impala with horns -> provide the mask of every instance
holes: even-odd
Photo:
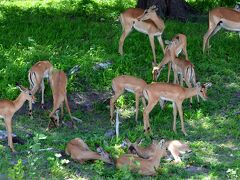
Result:
[[[67,96],[67,89],[66,91],[67,85],[67,77],[65,73],[63,71],[59,70],[54,70],[50,75],[50,85],[52,90],[53,98],[53,109],[49,115],[50,119],[48,127],[49,130],[51,122],[52,122],[55,127],[58,127],[59,125],[59,117],[58,115],[59,109],[61,106],[61,119],[63,119],[64,113],[64,102],[65,102],[67,110],[71,119],[72,125],[75,126],[73,120],[69,106]]]
[[[122,56],[123,54],[123,46],[125,39],[130,32],[131,32],[132,28],[136,29],[138,31],[148,35],[150,42],[152,50],[154,61],[156,64],[156,57],[155,48],[154,37],[156,36],[160,44],[163,51],[164,53],[164,44],[162,38],[162,34],[164,30],[165,27],[164,22],[161,18],[157,16],[156,11],[157,9],[155,5],[144,11],[143,9],[135,8],[130,8],[120,14],[120,20],[123,30],[119,43],[119,52]],[[148,20],[144,20],[146,16]]]
[[[160,161],[162,157],[166,156],[166,147],[164,146],[165,140],[161,140],[160,142],[154,141],[153,142],[152,149],[153,147],[153,155],[147,159],[142,158],[132,154],[125,154],[120,157],[117,159],[116,160],[116,167],[119,168],[125,167],[129,168],[130,171],[136,172],[139,174],[143,175],[147,175],[151,176],[156,175],[156,170],[158,169],[160,165]]]
[[[30,70],[29,69],[28,77],[30,85],[30,89],[31,89],[33,96],[37,92],[40,87],[41,89],[42,93],[42,97],[41,104],[43,109],[44,101],[44,91],[45,87],[44,82],[44,78],[49,78],[49,75],[53,69],[53,68],[52,64],[48,61],[40,61],[38,62],[32,66]],[[32,104],[29,100],[29,116],[33,117],[32,116]]]
[[[181,158],[179,157],[183,154],[192,152],[191,151],[191,150],[188,146],[188,145],[178,140],[168,140],[170,141],[166,141],[164,145],[166,147],[167,151],[169,151],[173,157],[175,163],[181,162]],[[154,145],[153,143],[151,144],[147,147],[141,147],[139,142],[132,143],[127,139],[126,138],[126,143],[130,152],[135,153],[140,157],[146,159],[150,158],[154,153]]]
[[[188,61],[189,57],[188,59],[187,46],[187,40],[186,35],[182,34],[176,34],[172,39],[171,41],[166,41],[167,45],[168,44],[165,49],[164,57],[159,65],[155,66],[153,66],[152,74],[153,76],[153,80],[156,81],[158,81],[157,80],[164,65],[168,63],[168,81],[166,82],[169,82],[170,78],[171,65],[171,61],[173,57],[178,57],[178,56],[182,51]]]
[[[240,32],[240,12],[231,8],[220,7],[214,9],[209,12],[209,25],[207,33],[204,35],[203,42],[203,54],[207,48],[208,50],[209,48],[209,42],[210,38],[218,32],[221,28],[231,31]]]
[[[173,114],[174,118],[173,123],[173,131],[176,132],[176,124],[177,110],[181,120],[182,133],[183,131],[184,135],[188,135],[187,134],[184,127],[183,115],[182,104],[184,100],[193,96],[200,96],[203,100],[207,100],[207,88],[211,86],[213,84],[209,83],[206,83],[202,85],[198,82],[194,88],[185,88],[180,86],[180,85],[164,83],[154,83],[147,85],[143,91],[144,97],[148,100],[148,104],[143,113],[144,121],[144,132],[146,133],[151,131],[149,121],[149,114],[157,103],[160,102],[161,105],[164,100],[169,101],[173,102]]]
[[[105,152],[102,147],[97,146],[97,152],[92,151],[84,141],[80,138],[76,138],[74,139],[73,139],[69,142],[68,143],[65,149],[65,153],[68,155],[70,155],[72,159],[79,162],[80,163],[84,163],[85,161],[92,160],[101,160],[107,163],[112,164],[113,164],[113,162],[108,153]]]
[[[34,103],[35,99],[35,98],[30,90],[25,88],[22,86],[17,84],[17,88],[19,88],[21,92],[19,96],[13,101],[7,100],[0,100],[0,117],[4,119],[5,124],[7,132],[8,138],[8,144],[12,151],[15,152],[15,150],[13,146],[12,135],[12,118],[16,111],[18,111],[22,106],[26,100],[27,100]]]
[[[136,114],[135,118],[136,122],[138,118],[139,102],[139,98],[141,97],[143,104],[144,107],[146,107],[146,103],[144,98],[143,95],[143,90],[147,84],[144,80],[131,76],[126,75],[122,75],[117,77],[112,80],[112,88],[114,92],[114,94],[111,98],[110,103],[110,120],[112,124],[113,122],[114,105],[115,101],[123,94],[125,90],[131,92],[135,94]]]

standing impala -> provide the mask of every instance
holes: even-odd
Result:
[[[39,88],[40,87],[41,87],[42,93],[42,97],[41,104],[43,108],[44,102],[44,88],[45,90],[44,82],[44,78],[49,78],[49,75],[53,68],[52,64],[48,61],[40,61],[38,62],[32,66],[30,70],[29,69],[28,77],[30,85],[30,89],[31,89],[33,95],[35,95],[35,94]],[[32,118],[32,104],[29,100],[29,114]]]
[[[34,102],[35,99],[30,90],[27,89],[20,85],[17,85],[21,92],[19,96],[13,101],[7,100],[0,100],[0,117],[4,119],[7,132],[8,136],[8,144],[13,152],[15,152],[15,150],[13,146],[12,135],[12,118],[16,111],[18,111],[22,106],[27,99],[30,102]]]
[[[169,82],[170,78],[171,65],[171,61],[173,57],[177,57],[182,51],[186,57],[187,61],[188,60],[187,45],[187,40],[185,35],[183,34],[176,34],[172,39],[171,41],[166,41],[168,45],[167,46],[165,49],[164,57],[159,65],[153,67],[152,73],[153,77],[153,80],[156,81],[159,76],[162,69],[164,65],[168,63],[168,81],[166,82]]]
[[[59,124],[58,110],[60,107],[61,105],[61,119],[62,119],[64,114],[63,110],[64,102],[65,102],[67,110],[70,116],[72,123],[73,126],[74,124],[73,119],[71,113],[68,103],[67,96],[67,89],[66,91],[67,85],[67,79],[66,75],[63,71],[59,70],[54,70],[50,75],[50,85],[52,90],[53,98],[53,109],[51,113],[49,115],[50,119],[51,119],[48,126],[48,130],[50,127],[51,120],[56,127],[60,125]]]
[[[204,50],[209,48],[209,39],[214,35],[222,28],[227,30],[232,31],[240,32],[240,12],[231,8],[220,7],[214,9],[209,12],[209,25],[207,33],[204,35],[203,42],[203,53],[206,51]]]
[[[144,107],[146,107],[146,103],[142,93],[144,88],[147,84],[144,80],[131,76],[126,75],[122,75],[117,77],[112,80],[112,88],[114,92],[114,94],[111,99],[110,102],[110,119],[111,123],[113,123],[112,118],[113,120],[114,105],[115,101],[123,94],[125,90],[131,92],[135,94],[136,113],[135,120],[136,122],[138,118],[139,103],[139,99],[141,96]]]
[[[157,103],[159,101],[164,101],[162,100],[171,101],[173,104],[173,114],[174,118],[173,123],[173,131],[176,132],[176,121],[177,111],[178,111],[181,121],[182,132],[186,135],[188,135],[187,134],[184,127],[183,116],[182,104],[184,100],[184,99],[189,98],[193,96],[200,96],[203,100],[207,100],[207,88],[211,86],[211,83],[207,83],[202,85],[199,83],[196,84],[196,87],[192,88],[184,88],[179,85],[174,84],[162,83],[154,83],[147,85],[143,91],[144,97],[148,100],[148,104],[143,113],[144,121],[144,132],[146,133],[149,131],[151,131],[149,121],[149,114]]]
[[[122,35],[119,42],[119,52],[122,56],[123,54],[123,46],[125,39],[130,32],[131,32],[132,28],[136,29],[138,31],[148,35],[150,42],[152,50],[154,61],[156,63],[155,45],[154,41],[154,37],[157,36],[157,38],[160,44],[163,51],[164,53],[164,44],[162,38],[162,34],[164,30],[165,27],[164,22],[161,18],[157,16],[156,12],[157,8],[156,9],[155,5],[144,11],[143,9],[135,8],[130,8],[123,12],[120,16],[120,21],[122,25],[123,31]],[[144,17],[142,17],[143,14],[148,15],[148,20],[144,21]]]

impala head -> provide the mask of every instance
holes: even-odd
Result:
[[[157,67],[159,66],[154,66],[152,70],[152,73],[153,81],[157,81],[158,78],[162,69],[162,68]]]
[[[206,83],[201,85],[199,82],[196,84],[196,86],[198,89],[198,94],[196,95],[199,95],[203,100],[207,100],[208,98],[207,93],[207,89],[212,86],[212,83]]]
[[[33,104],[35,101],[35,96],[33,95],[32,94],[31,90],[27,89],[29,88],[26,88],[21,85],[17,83],[16,85],[17,89],[18,87],[22,93],[22,94],[26,100],[31,101]]]
[[[139,20],[137,21],[142,21],[146,20],[151,19],[152,16],[157,16],[156,11],[159,9],[154,5],[145,10],[143,14],[137,18]]]
[[[108,153],[104,151],[102,147],[99,146],[99,148],[98,146],[96,150],[97,152],[101,157],[102,160],[107,163],[112,164],[113,164],[113,161]]]
[[[235,10],[240,12],[240,2],[236,2],[236,4],[234,8]]]

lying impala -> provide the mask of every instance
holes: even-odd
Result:
[[[59,70],[52,71],[49,78],[50,80],[50,85],[52,90],[53,98],[53,109],[49,115],[50,119],[51,119],[48,126],[48,129],[50,129],[50,125],[52,121],[56,128],[57,126],[58,128],[59,124],[58,110],[61,106],[61,119],[63,119],[64,113],[63,109],[64,103],[65,102],[67,110],[70,116],[72,123],[73,127],[74,125],[74,124],[70,109],[68,104],[67,93],[67,89],[66,91],[67,85],[67,79],[66,75],[63,71]]]
[[[165,49],[164,57],[161,62],[158,66],[154,66],[152,72],[154,82],[155,80],[156,82],[158,78],[162,69],[165,64],[168,64],[168,81],[166,82],[169,82],[170,77],[171,65],[171,61],[173,57],[177,57],[182,51],[186,57],[187,61],[188,59],[188,55],[186,47],[187,47],[187,43],[186,36],[183,34],[176,34],[171,41],[167,41],[168,44],[166,48]]]
[[[20,85],[17,85],[21,92],[19,96],[13,101],[7,100],[0,100],[0,117],[4,119],[6,128],[8,135],[8,144],[13,152],[15,152],[15,150],[13,146],[12,135],[12,118],[16,111],[18,111],[22,106],[27,99],[30,102],[34,102],[35,98],[32,94],[30,90],[27,89]]]
[[[187,144],[185,144],[178,140],[169,140],[171,141],[166,141],[164,145],[169,152],[170,152],[174,159],[175,164],[176,163],[181,162],[180,154],[184,154],[187,152],[191,152],[191,151]],[[140,157],[146,159],[150,158],[154,153],[154,144],[152,144],[147,147],[143,147],[139,146],[139,143],[135,142],[136,143],[132,143],[127,139],[126,141],[128,148],[130,151],[135,153]]]
[[[123,30],[119,43],[119,52],[122,56],[123,54],[123,46],[125,39],[130,32],[131,32],[132,28],[136,29],[138,31],[148,35],[150,42],[154,59],[155,64],[156,62],[155,45],[154,41],[154,37],[156,36],[160,44],[163,51],[164,53],[164,44],[162,38],[162,34],[164,30],[165,27],[164,22],[161,18],[157,16],[156,11],[157,9],[155,5],[144,11],[143,9],[135,8],[130,8],[120,14],[120,20]],[[142,16],[143,14],[148,16],[148,20],[143,19],[147,16],[143,17]]]
[[[232,31],[240,32],[240,12],[231,8],[220,7],[214,9],[209,12],[209,25],[207,33],[204,35],[203,42],[203,53],[206,51],[204,50],[209,48],[209,39],[214,35],[222,28],[227,30]]]
[[[73,139],[69,142],[68,143],[65,149],[65,153],[68,155],[70,155],[72,159],[79,162],[80,163],[84,163],[85,161],[92,160],[101,160],[107,163],[112,164],[113,164],[113,162],[108,153],[107,153],[100,147],[97,148],[97,152],[91,151],[87,144],[81,139],[80,138],[77,138]]]
[[[152,147],[153,145],[153,150],[154,152],[151,157],[147,158],[149,159],[144,159],[132,154],[125,154],[120,157],[116,160],[116,167],[119,168],[124,167],[128,167],[131,171],[136,172],[142,175],[156,175],[156,169],[158,169],[160,165],[160,161],[163,156],[166,156],[166,149],[164,145],[164,140],[162,140],[159,142],[154,141]]]
[[[35,94],[40,87],[41,87],[42,93],[42,97],[41,104],[43,108],[44,102],[44,88],[45,90],[44,82],[44,78],[49,78],[49,75],[53,68],[52,64],[48,61],[40,61],[38,62],[32,66],[30,70],[29,69],[28,77],[30,85],[30,89],[31,89],[33,95],[35,95]],[[29,114],[32,118],[32,104],[29,100]]]
[[[207,100],[207,88],[211,86],[211,83],[207,83],[202,85],[198,82],[194,88],[185,88],[180,86],[180,85],[164,83],[154,83],[147,85],[143,91],[144,97],[148,100],[148,104],[143,113],[144,123],[144,130],[146,134],[149,131],[151,131],[149,121],[149,114],[157,103],[159,101],[164,101],[162,100],[171,101],[173,104],[173,114],[174,118],[173,123],[173,131],[176,132],[176,121],[177,111],[178,111],[181,121],[182,132],[186,135],[188,135],[187,134],[184,127],[183,116],[182,104],[184,100],[193,96],[200,96],[203,100]]]
[[[138,117],[139,103],[139,98],[141,97],[144,107],[146,107],[146,103],[142,93],[144,88],[147,84],[144,80],[131,76],[126,75],[122,75],[117,77],[112,80],[112,88],[114,92],[114,94],[111,99],[110,102],[110,120],[112,124],[113,122],[112,118],[113,120],[114,105],[115,101],[123,94],[125,90],[131,92],[135,94],[136,112],[135,120],[137,121]]]

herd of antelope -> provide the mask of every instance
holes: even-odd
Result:
[[[171,41],[165,41],[166,45],[164,49],[164,43],[162,38],[162,34],[165,28],[164,22],[156,13],[157,8],[153,6],[148,9],[130,8],[120,14],[120,20],[123,30],[122,34],[119,41],[119,53],[123,55],[123,45],[126,37],[131,32],[133,28],[140,32],[147,34],[149,37],[154,61],[153,64],[152,75],[153,81],[157,81],[164,66],[168,63],[168,78],[166,83],[162,82],[153,82],[148,84],[142,79],[127,75],[121,75],[112,79],[112,87],[114,94],[110,100],[110,120],[113,124],[114,110],[115,102],[126,90],[135,94],[136,112],[135,119],[137,122],[139,107],[139,99],[141,98],[144,107],[143,116],[144,132],[147,133],[151,132],[149,120],[149,114],[157,103],[159,102],[162,109],[167,101],[171,101],[173,106],[173,131],[176,132],[176,118],[178,113],[181,121],[181,128],[184,135],[187,135],[184,125],[182,104],[184,100],[190,98],[190,106],[192,106],[192,97],[196,96],[199,103],[199,95],[203,100],[207,99],[207,90],[211,83],[206,83],[202,84],[196,81],[195,67],[189,60],[187,49],[187,37],[183,34],[176,34]],[[44,79],[48,79],[52,90],[53,98],[53,109],[49,115],[49,119],[48,130],[52,125],[56,127],[60,126],[59,110],[61,107],[61,118],[63,118],[63,107],[65,102],[66,107],[72,121],[72,126],[75,126],[68,103],[66,90],[67,84],[67,76],[62,70],[54,70],[53,65],[48,61],[39,61],[30,68],[28,75],[30,88],[26,88],[18,84],[17,85],[21,92],[19,96],[13,101],[5,100],[0,100],[0,117],[4,119],[5,124],[8,135],[8,144],[13,152],[15,151],[12,139],[12,118],[16,111],[20,109],[26,100],[29,101],[29,114],[32,118],[32,104],[35,100],[34,94],[40,89],[42,97],[41,104],[43,108],[44,105]],[[167,156],[168,151],[173,157],[175,162],[181,162],[180,154],[191,151],[188,145],[176,140],[168,141],[162,140],[159,142],[154,140],[150,146],[143,148],[137,143],[132,143],[126,139],[125,145],[128,149],[128,154],[124,154],[115,160],[116,167],[120,168],[124,166],[128,166],[130,170],[143,175],[156,175],[155,169],[159,167],[161,158]],[[203,39],[203,54],[209,47],[209,39],[222,28],[231,31],[236,31],[240,32],[240,8],[237,4],[234,9],[222,7],[213,9],[209,13],[209,25],[208,30]],[[108,154],[101,147],[97,146],[97,152],[92,151],[84,141],[79,138],[75,138],[68,143],[64,152],[72,157],[71,158],[81,163],[87,160],[93,160],[98,159],[108,163],[114,163]],[[164,56],[161,62],[157,65],[155,50],[154,37],[156,36],[163,50]],[[173,83],[169,83],[171,68],[174,74],[174,79]],[[178,57],[181,52],[185,55],[185,59]],[[183,86],[183,80],[186,84],[187,88]]]

